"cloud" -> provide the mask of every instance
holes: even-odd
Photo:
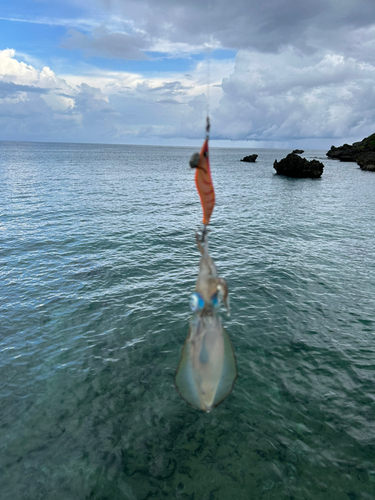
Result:
[[[213,136],[220,140],[281,141],[351,137],[358,139],[373,132],[374,109],[375,41],[375,2],[371,0],[358,0],[354,3],[349,0],[317,0],[313,2],[302,2],[298,0],[272,0],[250,3],[244,0],[211,0],[202,4],[199,0],[176,2],[172,0],[96,0],[96,7],[100,6],[108,14],[108,30],[117,36],[122,21],[131,27],[132,39],[123,44],[136,44],[137,50],[151,54],[153,50],[163,53],[170,57],[191,55],[203,50],[207,46],[238,50],[235,67],[228,65],[219,77],[211,80],[209,102],[214,124]],[[179,87],[172,81],[159,83],[141,78],[133,90],[143,102],[140,110],[148,101],[148,106],[164,103],[169,99],[184,105],[177,107],[182,119],[176,120],[174,114],[170,114],[171,124],[165,123],[151,112],[155,120],[142,132],[161,136],[192,137],[197,135],[199,129],[197,117],[202,118],[197,103],[205,110],[207,105],[199,96],[207,93],[207,69],[205,61],[196,65],[193,80],[189,83],[189,73],[178,76]],[[106,47],[106,54],[115,57],[115,48],[110,43]],[[188,109],[195,106],[194,114]]]
[[[204,132],[205,115],[207,110],[206,63],[201,61],[187,74],[156,75],[146,78],[139,74],[99,71],[90,76],[59,77],[49,67],[39,70],[16,59],[15,50],[0,51],[0,127],[3,139],[125,143],[165,141],[200,140]],[[212,65],[210,104],[212,119],[212,140],[253,141],[264,145],[278,142],[287,145],[296,141],[318,139],[333,142],[333,138],[352,137],[356,140],[372,133],[375,113],[375,66],[338,54],[315,53],[307,55],[292,47],[287,47],[278,54],[264,54],[254,51],[238,51],[235,63],[214,61]]]
[[[39,94],[46,94],[49,90],[29,85],[18,85],[12,82],[8,82],[0,81],[0,97],[7,97],[18,94],[26,92],[33,92]]]
[[[0,105],[4,123],[1,138],[13,138],[94,142],[140,142],[200,140],[204,132],[206,109],[210,110],[212,118],[212,138],[217,140],[246,141],[265,145],[279,143],[287,145],[302,141],[341,142],[341,138],[357,140],[373,132],[375,109],[375,2],[371,0],[318,0],[311,2],[296,0],[268,0],[264,2],[213,0],[203,2],[196,0],[93,0],[89,3],[82,0],[68,0],[80,11],[80,20],[65,35],[61,43],[69,56],[75,50],[76,71],[59,72],[58,66],[44,67],[9,50],[0,52]],[[211,50],[208,69],[206,46],[235,50],[236,59],[218,60],[226,51]],[[101,66],[112,69],[100,69],[79,60],[82,52],[88,57],[109,59]],[[124,64],[124,59],[142,62]],[[119,71],[118,67],[127,67],[128,71]]]
[[[155,86],[155,82],[146,81],[137,84],[137,92],[142,93],[153,93],[158,94],[162,96],[169,97],[186,95],[189,90],[193,89],[193,85],[185,85],[178,81],[164,82],[160,85]]]
[[[16,59],[15,50],[0,51],[0,121],[1,139],[16,140],[39,140],[75,142],[136,142],[151,138],[183,136],[192,137],[198,136],[199,122],[204,120],[205,98],[203,94],[196,95],[200,90],[197,75],[199,80],[200,71],[186,79],[181,75],[181,80],[176,80],[176,74],[160,77],[144,78],[119,72],[111,75],[104,73],[86,79],[89,83],[85,82],[85,77],[74,77],[70,81],[57,75],[48,68],[37,69]]]
[[[160,99],[156,102],[163,104],[167,104],[178,105],[182,103],[180,103],[174,99]]]
[[[223,80],[222,87],[224,94],[219,105],[212,114],[218,125],[215,130],[217,138],[239,140],[284,140],[310,138],[359,137],[371,134],[375,115],[375,87],[374,83],[375,67],[364,65],[355,59],[333,54],[305,56],[291,48],[286,48],[281,54],[264,54],[241,51],[237,54],[235,71]]]
[[[315,49],[323,43],[326,48],[332,47],[340,41],[332,33],[338,34],[341,42],[345,44],[345,36],[349,31],[372,27],[375,17],[375,2],[371,0],[341,0],[316,0],[312,2],[302,2],[298,0],[267,0],[267,2],[248,2],[248,0],[210,0],[203,3],[199,0],[180,1],[170,0],[96,0],[95,7],[107,12],[109,29],[115,31],[120,21],[131,21],[132,25],[154,42],[155,46],[164,42],[164,46],[172,48],[173,44],[184,44],[193,46],[202,46],[208,43],[225,48],[251,50],[276,53],[289,45],[295,45],[307,53]],[[79,0],[79,5],[83,5],[83,1]]]
[[[0,50],[0,81],[5,82],[11,82],[18,85],[29,85],[46,89],[64,89],[67,83],[63,80],[58,78],[50,68],[45,67],[41,70],[38,70],[34,67],[23,62],[19,62],[16,58],[16,51],[13,49],[7,49],[3,50]]]
[[[199,0],[94,0],[61,0],[59,12],[72,13],[71,18],[41,14],[54,13],[54,8],[38,8],[39,16],[10,15],[1,19],[15,22],[44,24],[65,27],[68,31],[62,43],[65,48],[82,50],[89,56],[139,60],[146,57],[145,52],[159,52],[174,56],[201,53],[205,46],[270,53],[278,53],[288,46],[298,47],[303,53],[308,54],[320,49],[336,52],[341,50],[347,55],[359,54],[361,49],[365,50],[365,57],[373,58],[373,33],[375,18],[375,2],[371,0],[315,0],[311,3],[298,0],[268,0],[264,2],[250,2],[246,0],[208,0],[203,3]],[[73,12],[80,12],[80,16],[74,17]]]
[[[40,70],[17,60],[13,49],[0,51],[0,126],[2,133],[2,139],[19,140],[72,140],[85,123],[88,129],[92,129],[92,123],[96,122],[96,116],[100,115],[109,107],[107,99],[100,91],[84,84],[79,87],[73,88],[63,79],[58,77],[53,71],[46,67]]]
[[[0,17],[0,21],[5,21],[17,23],[34,24],[53,26],[60,26],[65,27],[70,29],[74,27],[80,29],[87,30],[98,26],[100,23],[91,19],[58,18],[44,17],[23,18],[18,16],[16,17]]]
[[[96,28],[88,35],[74,29],[70,29],[67,34],[61,45],[64,48],[73,50],[74,49],[82,50],[87,57],[95,56],[131,60],[143,60],[148,58],[144,51],[151,46],[144,37],[138,33],[136,36],[125,33],[110,33],[106,27],[102,26]]]

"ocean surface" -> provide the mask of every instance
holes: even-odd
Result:
[[[174,377],[190,319],[189,301],[198,271],[199,255],[193,236],[203,217],[189,160],[194,148],[0,142],[0,495],[2,500],[105,500],[186,499],[203,500],[252,499],[373,500],[375,496],[375,173],[361,171],[355,163],[340,163],[326,158],[325,151],[306,151],[302,157],[319,159],[326,165],[321,179],[295,179],[274,175],[273,162],[291,152],[286,150],[211,149],[211,167],[217,201],[209,234],[211,254],[230,291],[231,317],[220,311],[235,351],[239,375],[232,393],[209,414],[190,408],[175,391]],[[240,163],[240,157],[253,153],[260,155],[254,164]]]

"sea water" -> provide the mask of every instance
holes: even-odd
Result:
[[[351,500],[375,498],[375,173],[361,171],[355,163],[340,163],[326,158],[325,151],[306,151],[303,156],[318,159],[326,165],[321,179],[293,179],[275,175],[272,161],[283,158],[289,150],[211,149],[211,168],[217,199],[209,236],[211,254],[230,291],[231,317],[221,314],[236,353],[239,377],[230,396],[208,415],[189,407],[175,391],[174,378],[189,322],[189,297],[194,288],[200,258],[194,236],[202,216],[192,170],[187,166],[193,148],[0,142],[0,488],[2,500],[148,499],[152,498],[209,500],[274,499]],[[242,163],[238,160],[250,153],[259,154],[256,163]]]

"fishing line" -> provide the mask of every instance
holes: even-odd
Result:
[[[210,47],[208,44],[207,49],[207,60],[206,64],[207,68],[207,88],[206,103],[206,107],[207,123],[209,123],[210,111]]]
[[[207,8],[208,12],[206,17],[207,21],[208,43],[206,44],[207,50],[206,58],[207,76],[207,81],[206,104],[206,122],[207,120],[206,132],[207,136],[209,135],[210,125],[210,66],[211,48],[212,34],[211,17],[210,15],[212,11],[212,0],[207,0]]]

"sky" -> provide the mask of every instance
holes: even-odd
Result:
[[[204,136],[207,111],[211,120],[211,144],[216,146],[321,149],[357,141],[375,132],[375,0],[262,0],[18,0],[2,0],[0,7],[0,140],[169,145],[198,145]]]

